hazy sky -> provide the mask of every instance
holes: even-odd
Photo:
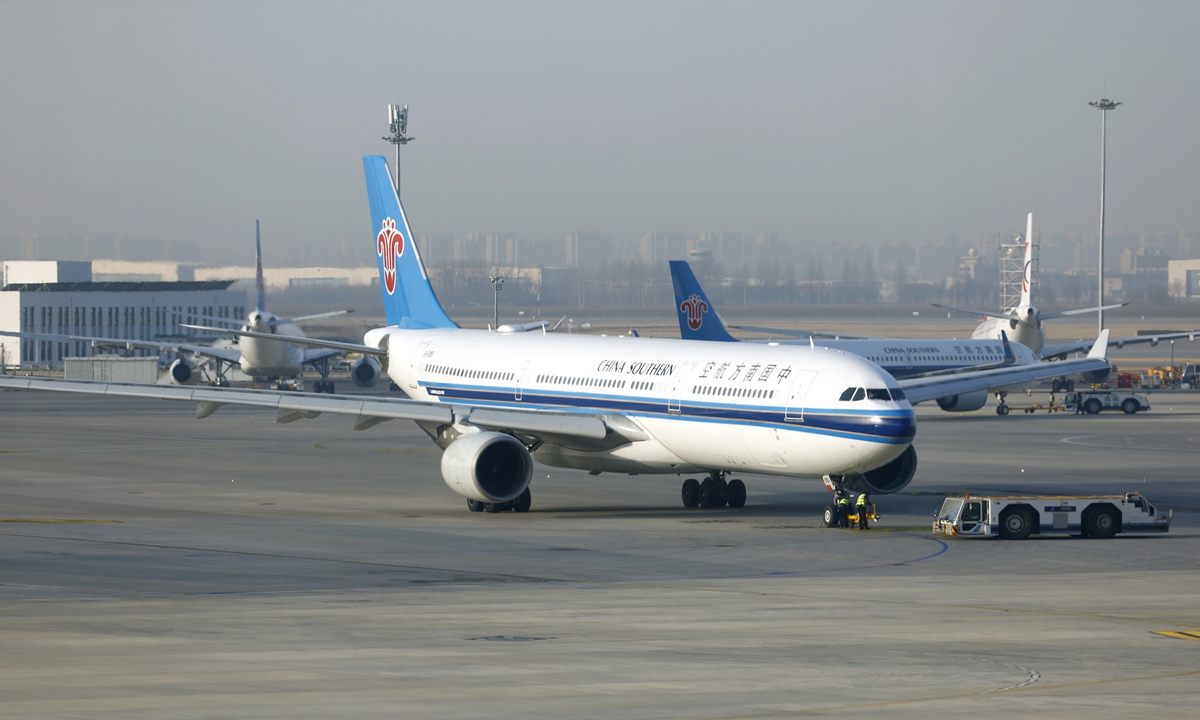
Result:
[[[416,231],[510,231],[541,236],[595,228],[629,236],[651,230],[778,232],[815,241],[910,242],[1022,229],[1025,212],[1034,211],[1040,232],[1095,232],[1098,223],[1100,116],[1086,102],[1107,95],[1126,104],[1109,116],[1109,228],[1149,231],[1200,227],[1200,3],[1105,2],[545,3],[51,2],[0,2],[0,233],[106,234],[215,242],[227,247],[251,237],[256,216],[264,221],[264,240],[302,244],[370,236],[360,155],[386,154],[386,103],[411,105],[410,134],[418,138],[403,151],[404,199]]]

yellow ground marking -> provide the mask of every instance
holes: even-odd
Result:
[[[1151,631],[1152,633],[1177,639],[1192,640],[1200,640],[1200,631]]]
[[[106,519],[64,519],[42,518],[0,518],[0,523],[24,523],[47,524],[120,524],[121,521]]]

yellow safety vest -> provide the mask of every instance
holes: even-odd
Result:
[[[857,500],[856,505],[864,508],[867,504],[866,497],[865,495],[860,495]]]

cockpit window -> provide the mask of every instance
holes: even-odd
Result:
[[[889,401],[891,398],[889,392],[885,387],[881,389],[867,389],[867,399],[876,400]]]
[[[854,394],[856,388],[850,387],[843,392],[839,398],[839,401],[843,402],[850,401]]]
[[[902,390],[898,388],[890,388],[891,395],[893,400],[898,401],[905,400],[906,396]]]
[[[866,393],[865,389],[860,387],[856,389],[855,393],[852,399],[854,401],[860,401],[866,398]]]

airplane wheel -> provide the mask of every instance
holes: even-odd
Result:
[[[504,508],[504,503],[485,503],[485,512],[492,514],[501,512]]]
[[[512,502],[512,508],[514,512],[521,513],[527,512],[531,506],[531,490],[527,487],[517,499]]]
[[[1001,404],[996,407],[996,412],[998,415],[1005,416],[1009,414],[1010,410],[1009,406],[1005,404]]]
[[[1062,388],[1062,383],[1057,379],[1052,380],[1052,393],[1058,393]]]
[[[837,527],[840,523],[840,513],[835,505],[830,504],[825,507],[823,517],[823,523],[825,527]]]
[[[467,506],[471,512],[480,512],[484,511],[486,504],[472,499],[467,499]]]
[[[740,508],[744,507],[746,500],[746,488],[743,481],[735,479],[730,482],[728,486],[729,490],[728,506],[732,508]]]
[[[1073,379],[1068,379],[1064,385],[1066,392],[1074,392],[1075,388],[1075,384]]]
[[[683,482],[681,492],[682,501],[684,506],[688,508],[696,508],[700,503],[700,485],[697,480],[690,478]]]
[[[708,478],[699,484],[699,503],[702,508],[716,508],[721,495],[720,489],[712,478]]]

